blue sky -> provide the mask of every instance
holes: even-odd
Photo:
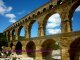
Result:
[[[32,11],[41,6],[50,0],[0,0],[0,32],[3,32],[3,30],[12,24],[17,21],[24,16],[28,14]],[[46,33],[47,35],[52,34],[60,33],[61,32],[60,28],[61,30],[60,23],[60,17],[58,13],[57,13],[53,15],[48,19],[48,21],[46,26],[47,30],[46,28]],[[73,21],[72,26],[73,24],[73,31],[80,30],[80,26],[79,28],[80,22],[80,6],[79,6],[74,13],[72,20]],[[37,36],[38,32],[38,26],[37,21],[35,24],[34,22],[31,32],[31,36],[33,37]],[[22,35],[24,35],[23,30],[25,29],[22,29],[22,31],[20,35],[24,36]],[[50,20],[55,19],[58,18],[56,21],[52,21]],[[35,31],[33,34],[34,29]]]

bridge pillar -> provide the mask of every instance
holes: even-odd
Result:
[[[29,28],[27,25],[25,31],[25,36],[26,38],[30,38],[30,34],[29,31],[30,33]]]
[[[69,52],[69,48],[67,47],[64,48],[64,46],[61,51],[61,60],[70,60]]]
[[[6,32],[6,37],[8,41],[8,32]]]
[[[44,29],[42,25],[43,24],[39,25],[38,32],[39,30],[39,36],[44,36],[45,34],[45,33]]]
[[[61,24],[63,34],[64,33],[73,31],[72,30],[72,22],[69,16],[69,7],[67,7],[65,4],[65,6],[63,6],[65,9],[63,9],[63,12],[61,14],[61,20],[62,18]],[[66,7],[66,8],[64,7],[66,6]]]
[[[15,31],[16,33],[15,40],[18,40],[19,36],[18,33],[19,35],[18,30],[18,28],[16,28]]]
[[[35,54],[36,52],[35,60],[42,60],[42,56],[41,47],[40,46],[36,46],[36,49]]]
[[[10,31],[10,41],[12,41],[12,31]]]
[[[69,53],[70,47],[70,41],[69,37],[62,37],[60,42],[61,48],[61,60],[70,60],[70,51]]]
[[[63,33],[67,32],[71,32],[72,31],[71,20],[66,20],[62,21],[62,31]]]

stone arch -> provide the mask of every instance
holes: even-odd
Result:
[[[80,4],[80,0],[79,0],[75,3],[74,3],[69,11],[69,19],[71,20],[72,17],[75,10]]]
[[[53,5],[49,5],[49,9],[52,9],[54,6]]]
[[[29,41],[26,46],[27,55],[30,57],[35,58],[35,54],[36,46],[34,42],[33,41]]]
[[[20,55],[21,53],[22,55],[22,45],[20,41],[18,41],[15,47],[16,54]]]
[[[34,18],[37,16],[34,14],[31,16]]]
[[[45,8],[43,8],[43,12],[44,12],[48,9]]]
[[[53,59],[52,56],[53,51],[59,48],[59,47],[60,46],[56,45],[56,41],[52,39],[49,39],[45,40],[41,46],[42,48],[41,47],[42,54],[42,58],[46,60],[47,59],[51,59],[49,60]]]
[[[80,0],[78,0],[73,2],[75,4],[72,5],[69,11],[69,16],[68,17],[69,17],[69,19],[71,21],[72,31],[78,31],[78,28],[75,28],[75,26],[78,27],[79,22],[78,22],[79,17],[77,17],[78,19],[77,20],[74,17],[78,15],[79,16],[80,14],[79,15],[78,14],[76,15],[76,13],[75,13],[76,11],[75,11],[80,4]],[[76,21],[78,24],[76,24]],[[73,19],[72,19],[73,18]]]
[[[45,17],[43,21],[43,28],[44,28],[44,30],[46,32],[46,25],[47,25],[47,22],[50,16],[51,16],[57,13],[57,12],[52,12],[47,14]],[[59,14],[59,12],[58,13]],[[46,33],[45,34],[46,34]]]
[[[14,28],[12,31],[12,40],[15,40],[15,35],[16,33]]]
[[[80,58],[80,37],[77,38],[71,43],[69,52],[70,54],[70,60],[79,60]]]
[[[62,0],[57,0],[57,5],[61,4]]]
[[[37,22],[38,24],[38,21],[37,20],[33,20],[31,21],[30,22],[28,28],[30,36],[31,38],[31,30],[34,23]]]
[[[13,46],[13,42],[11,40],[10,45],[11,50]]]
[[[20,40],[20,37],[21,39],[25,37],[21,37],[20,35],[22,29],[26,30],[25,29],[25,27],[21,25],[18,30],[18,35]],[[25,31],[24,30],[24,32],[25,32]],[[25,34],[24,33],[24,35],[25,35]]]
[[[42,13],[39,11],[38,10],[37,15],[40,15]]]
[[[8,41],[10,41],[10,30],[8,33]]]

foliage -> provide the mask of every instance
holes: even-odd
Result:
[[[1,51],[1,47],[4,46],[8,46],[8,41],[3,33],[0,33],[0,49]]]

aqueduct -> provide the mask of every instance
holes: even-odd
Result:
[[[13,50],[26,50],[28,49],[32,51],[30,52],[18,52],[16,51],[18,55],[19,54],[25,54],[30,57],[32,57],[36,60],[43,60],[41,59],[49,60],[53,60],[51,59],[52,55],[51,57],[52,50],[54,50],[54,47],[53,47],[55,43],[56,42],[60,43],[59,44],[61,59],[62,60],[80,60],[80,40],[79,42],[80,38],[80,31],[72,32],[72,23],[71,19],[73,15],[73,13],[75,10],[80,4],[80,0],[64,0],[60,1],[62,0],[56,1],[58,0],[51,0],[53,1],[49,2],[44,5],[33,11],[29,14],[25,16],[18,21],[13,24],[7,28],[5,29],[3,33],[5,34],[7,39],[9,42],[9,48],[11,44],[13,45],[11,49]],[[45,36],[45,30],[47,21],[49,17],[53,14],[55,13],[59,13],[61,17],[61,33],[59,34]],[[38,21],[36,22],[38,22],[38,37],[35,38],[31,38],[31,28],[34,22]],[[23,39],[19,39],[20,30],[24,27],[25,27],[25,37]],[[44,50],[49,50],[45,52],[43,52],[41,51]],[[36,52],[37,50],[41,50],[37,52]]]

